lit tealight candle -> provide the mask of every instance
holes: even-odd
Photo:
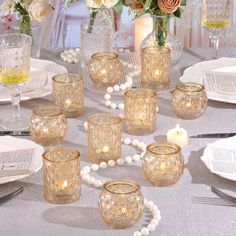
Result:
[[[42,133],[43,131],[43,135],[45,135],[49,134],[49,132],[48,128],[43,128]]]
[[[104,69],[101,70],[101,75],[103,76],[107,76],[107,71]]]
[[[65,102],[65,108],[69,108],[72,102],[70,99],[67,99]]]
[[[103,153],[108,153],[109,151],[109,147],[108,146],[104,146],[102,150]]]
[[[56,183],[56,185],[59,191],[68,191],[68,189],[69,185],[67,180],[58,180]]]
[[[156,76],[159,76],[160,74],[160,70],[156,70],[155,73]]]
[[[187,131],[179,126],[179,124],[177,124],[175,128],[168,131],[167,134],[167,138],[168,142],[171,142],[176,144],[182,148],[186,146],[187,146],[188,142],[188,136]]]

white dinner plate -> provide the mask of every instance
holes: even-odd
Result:
[[[220,148],[228,150],[235,150],[236,136],[228,138],[226,138],[218,140],[208,145],[204,150],[203,157],[202,155],[201,159],[209,170],[213,173],[222,177],[229,180],[236,181],[236,173],[217,172],[214,171],[212,165],[212,159],[211,155],[212,153],[210,149],[213,147]],[[233,166],[231,167],[235,166],[236,160],[235,160]]]
[[[236,58],[226,58],[224,57],[216,60],[206,61],[200,62],[190,67],[185,70],[183,75],[180,79],[180,81],[185,82],[192,82],[199,83],[203,84],[203,78],[205,74],[205,72],[231,72],[236,74]],[[218,101],[236,104],[236,93],[235,95],[220,93],[206,91],[207,93],[208,99]]]
[[[66,68],[51,61],[31,58],[31,78],[33,73],[36,76],[35,72],[40,71],[44,71],[47,75],[47,80],[44,86],[40,86],[37,88],[30,89],[27,87],[27,89],[23,90],[21,97],[21,101],[25,101],[29,100],[46,96],[52,93],[52,77],[57,74],[66,73],[67,73],[67,69]],[[9,89],[6,87],[0,86],[0,104],[10,103],[11,102],[10,98]],[[32,78],[28,81],[31,82]],[[25,86],[27,86],[27,83],[26,84]],[[42,75],[41,78],[43,77]]]
[[[0,184],[11,182],[22,179],[31,175],[35,173],[41,169],[43,164],[42,157],[43,152],[44,154],[44,148],[41,146],[32,141],[17,138],[9,136],[2,136],[4,137],[0,137],[0,143],[1,151],[12,150],[25,149],[30,148],[34,148],[36,149],[33,156],[31,164],[29,168],[29,171],[27,171],[27,174],[15,175],[0,177]],[[1,159],[0,162],[1,164]]]

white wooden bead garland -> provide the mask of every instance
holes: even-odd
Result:
[[[81,178],[90,185],[92,185],[96,187],[97,188],[101,188],[105,182],[101,180],[91,177],[89,173],[92,171],[96,172],[100,169],[105,169],[108,167],[113,167],[116,165],[121,166],[127,163],[128,164],[132,163],[133,161],[136,162],[140,161],[145,153],[146,149],[146,147],[145,143],[141,142],[140,141],[136,139],[132,140],[129,138],[124,138],[126,139],[122,139],[122,143],[126,145],[130,145],[137,148],[141,150],[141,154],[135,154],[131,157],[132,156],[127,156],[123,159],[124,158],[120,158],[116,161],[112,160],[110,160],[107,162],[102,162],[99,164],[93,164],[90,166],[84,166],[80,172]],[[155,231],[161,219],[161,215],[159,210],[157,206],[151,201],[144,199],[144,206],[150,211],[153,216],[152,220],[150,222],[147,226],[148,227],[144,227],[139,231],[135,231],[133,235],[134,236],[146,236]],[[87,131],[87,122],[86,123],[85,121],[84,126]]]

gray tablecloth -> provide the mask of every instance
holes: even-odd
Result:
[[[189,145],[183,150],[186,166],[183,176],[179,182],[173,186],[165,188],[152,187],[144,177],[140,163],[101,171],[96,174],[103,179],[126,178],[132,179],[141,184],[144,196],[157,204],[161,212],[162,220],[156,232],[151,235],[174,236],[236,236],[236,211],[234,207],[215,205],[192,204],[192,197],[217,198],[210,191],[209,184],[225,190],[236,191],[236,186],[235,182],[224,179],[213,174],[205,167],[200,158],[207,143],[214,141],[214,139],[191,139]],[[107,227],[100,217],[97,206],[99,190],[91,188],[83,184],[81,199],[71,204],[63,205],[54,205],[46,202],[43,196],[42,177],[42,170],[36,174],[17,182],[0,186],[1,195],[13,186],[25,186],[25,191],[15,199],[0,207],[0,236],[6,236],[28,236],[33,235],[46,236],[53,235],[98,236],[133,235],[134,231],[145,225],[149,218],[148,214],[145,214],[141,222],[132,228],[124,230],[113,230]],[[206,113],[199,119],[190,121],[177,119],[171,108],[170,103],[171,94],[161,95],[158,101],[160,112],[157,119],[157,130],[154,134],[139,138],[147,144],[164,139],[168,130],[174,127],[178,123],[188,131],[189,135],[214,132],[236,132],[236,105],[210,101]],[[85,113],[81,118],[69,120],[69,131],[63,145],[79,148],[81,152],[81,166],[87,165],[86,154],[87,138],[81,127],[81,121],[85,121],[88,115],[100,112],[112,112],[99,102],[100,96],[86,92],[85,105]],[[40,104],[49,103],[50,97],[32,100],[22,103],[23,110],[30,115],[33,107]],[[61,62],[58,55],[44,50],[41,58],[50,59],[66,66],[71,71],[75,71],[76,67]],[[193,64],[200,60],[189,55],[185,54],[180,67]],[[9,116],[10,105],[0,105],[0,117]],[[136,153],[132,148],[122,146],[123,155]],[[231,50],[222,50],[222,55],[236,56],[236,49]],[[204,49],[199,49],[202,55],[209,56],[210,52]],[[225,202],[214,201],[217,205]],[[123,133],[123,137],[131,136]]]

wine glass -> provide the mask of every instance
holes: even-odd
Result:
[[[201,26],[209,30],[209,37],[211,42],[212,52],[212,58],[218,58],[218,53],[219,43],[223,29],[224,29],[230,26],[231,9],[232,1],[233,0],[202,0],[201,11]]]
[[[5,129],[15,131],[23,130],[28,128],[28,124],[27,119],[21,116],[20,109],[20,101],[21,87],[30,77],[30,55],[32,40],[30,36],[22,34],[16,33],[0,35],[0,84],[9,88],[11,95],[11,101],[14,108],[14,116],[0,121],[0,125]]]

